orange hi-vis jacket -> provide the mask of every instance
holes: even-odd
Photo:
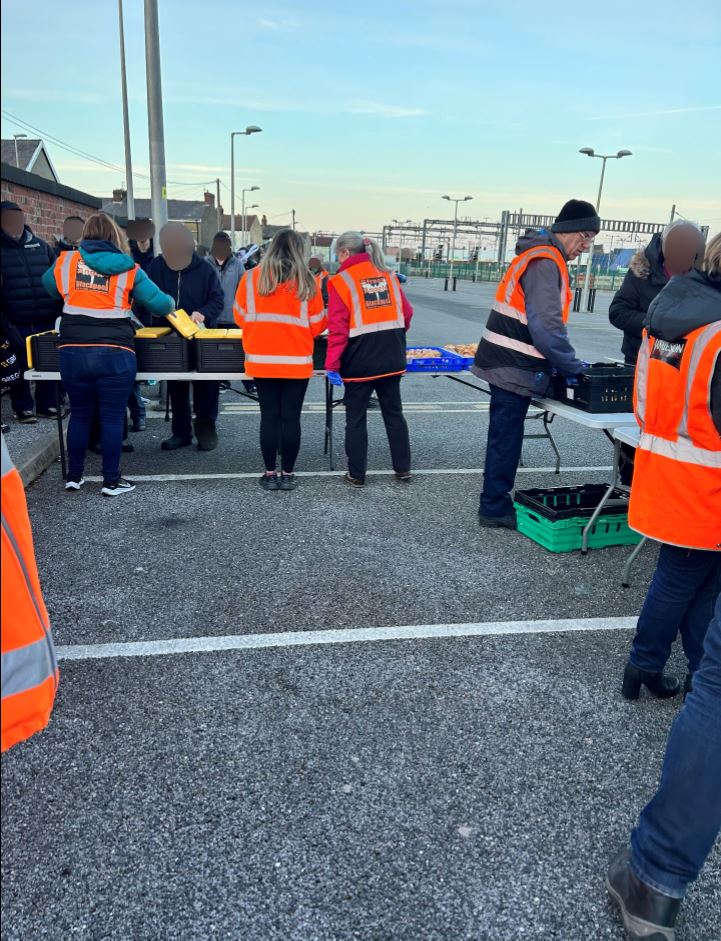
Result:
[[[56,263],[54,271],[57,288],[64,299],[63,313],[103,318],[129,319],[132,305],[130,295],[133,287],[138,266],[116,275],[102,274],[86,265],[79,251],[69,251],[63,253]]]
[[[40,587],[24,490],[21,479],[11,460],[3,438],[1,445],[2,478],[1,629],[1,683],[2,697],[1,746],[2,752],[46,727],[49,721],[59,677],[48,617]]]
[[[340,372],[344,381],[365,381],[404,373],[406,369],[406,327],[400,286],[398,280],[391,272],[381,271],[368,259],[346,267],[329,280],[350,315],[347,345],[342,356]]]
[[[234,319],[243,331],[243,347],[245,355],[245,373],[255,378],[307,379],[312,375],[314,338],[326,329],[327,319],[320,291],[307,301],[300,301],[291,282],[281,283],[271,295],[263,296],[257,291],[261,270],[257,267],[245,273],[238,286],[234,307]]]
[[[644,334],[639,354],[634,391],[634,406],[641,433],[635,459],[629,509],[629,525],[643,535],[668,544],[696,549],[721,550],[721,437],[713,421],[710,406],[710,388],[716,362],[721,353],[721,322],[717,321],[693,331],[678,340],[666,341]]]
[[[568,321],[572,298],[567,265],[562,253],[552,245],[540,245],[531,248],[516,256],[509,266],[498,288],[476,357],[476,366],[491,368],[508,366],[536,371],[549,371],[550,365],[545,357],[534,345],[528,325],[524,294],[521,278],[530,263],[539,259],[548,259],[554,261],[559,269],[560,281],[560,302],[563,324]]]

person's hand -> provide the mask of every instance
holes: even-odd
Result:
[[[335,371],[327,371],[326,374],[328,381],[333,385],[339,387],[343,387],[343,381],[339,373]]]
[[[198,311],[192,311],[191,318],[193,322],[199,325],[203,324],[205,320],[205,316]]]

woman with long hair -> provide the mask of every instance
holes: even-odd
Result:
[[[71,409],[67,438],[69,468],[65,488],[69,491],[78,491],[84,483],[83,472],[90,427],[96,411],[100,418],[103,472],[102,494],[112,497],[135,490],[134,484],[121,477],[120,462],[126,406],[137,374],[131,304],[137,302],[159,317],[174,310],[173,298],[161,292],[129,255],[125,238],[113,220],[102,212],[89,217],[85,224],[78,250],[64,252],[43,276],[43,285],[50,295],[62,297],[64,304],[60,325],[59,357],[61,377],[69,397]]]
[[[303,239],[293,230],[285,229],[276,233],[260,265],[245,273],[238,287],[234,309],[235,322],[242,328],[245,357],[245,372],[255,380],[261,410],[260,443],[265,469],[259,484],[268,491],[293,490],[297,485],[294,469],[301,442],[301,411],[313,365],[314,338],[325,330],[327,321],[322,298],[306,262]],[[277,467],[280,453],[280,475]]]

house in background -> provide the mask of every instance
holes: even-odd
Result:
[[[55,183],[60,183],[59,177],[41,139],[19,138],[2,139],[1,144],[2,163],[15,167]]]
[[[261,244],[263,239],[261,223],[256,215],[246,215],[245,220],[241,214],[235,213],[235,219],[236,247],[252,244]],[[222,229],[230,234],[230,224],[231,218],[230,214],[222,214]]]
[[[199,248],[206,251],[211,247],[213,237],[218,230],[218,211],[215,207],[215,195],[206,190],[203,201],[167,199],[168,221],[181,222],[191,231]],[[123,227],[127,227],[127,194],[125,190],[115,189],[112,200],[101,205],[102,211],[113,217]],[[150,198],[134,198],[135,218],[152,218],[152,206]]]

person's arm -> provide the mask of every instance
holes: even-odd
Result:
[[[132,294],[133,300],[147,309],[155,316],[161,317],[166,315],[175,309],[175,301],[171,296],[162,292],[139,265],[136,271]]]
[[[41,280],[44,288],[51,297],[57,299],[62,299],[62,295],[58,289],[55,277],[55,266],[57,263],[57,259],[43,274]]]
[[[214,326],[223,312],[225,300],[223,291],[217,274],[210,266],[206,266],[207,270],[207,299],[204,304],[197,309],[205,318],[205,325],[209,327]]]
[[[308,302],[308,311],[311,333],[314,338],[320,335],[326,330],[328,323],[328,318],[321,292],[317,291],[313,298]]]
[[[235,322],[241,329],[244,327],[246,311],[246,280],[249,275],[245,273],[241,278],[237,287],[233,309],[233,314]]]
[[[626,334],[640,339],[642,335],[645,313],[641,306],[641,301],[639,289],[639,278],[629,269],[622,284],[612,300],[609,310],[609,320],[612,325]]]
[[[327,371],[338,372],[340,369],[341,359],[349,340],[350,322],[350,312],[331,283],[329,283],[328,290],[328,348],[325,367]]]
[[[550,259],[541,259],[530,262],[520,281],[525,295],[527,321],[533,344],[536,348],[562,376],[569,377],[581,374],[583,366],[570,342],[562,314],[560,273],[555,262]]]
[[[716,357],[712,378],[710,396],[710,406],[713,423],[721,436],[721,352]]]
[[[414,311],[412,306],[402,288],[399,288],[401,296],[406,332],[409,331]]]

